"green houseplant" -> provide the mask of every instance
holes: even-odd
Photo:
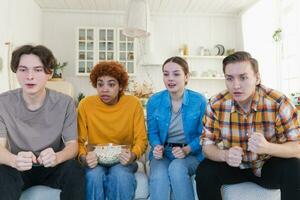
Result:
[[[67,66],[68,63],[66,62],[60,63],[60,62],[54,67],[53,72],[52,79],[62,79],[62,76],[63,68]]]
[[[77,105],[78,105],[80,101],[84,98],[85,98],[85,97],[84,93],[80,92],[79,91],[77,98]]]

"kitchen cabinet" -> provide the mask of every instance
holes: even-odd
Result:
[[[95,64],[101,61],[106,61],[115,60],[120,62],[125,68],[129,75],[135,74],[136,59],[135,58],[135,42],[133,38],[126,37],[122,33],[122,29],[118,28],[98,27],[79,27],[77,34],[77,54],[76,58],[77,62],[77,75],[84,75],[88,76],[92,69]]]
[[[78,38],[77,45],[78,43],[77,52],[77,63],[78,65],[77,70],[77,74],[87,74],[90,72],[94,65],[94,61],[95,41],[95,30],[92,28],[80,28],[78,31]]]

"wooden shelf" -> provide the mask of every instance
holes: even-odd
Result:
[[[223,77],[192,77],[191,75],[190,79],[193,80],[225,80],[225,78]]]
[[[150,63],[146,64],[148,63],[144,63],[139,66],[144,67],[161,67],[162,65],[163,64]]]
[[[193,55],[184,55],[180,57],[191,59],[193,58],[198,59],[223,59],[227,56],[207,56]]]

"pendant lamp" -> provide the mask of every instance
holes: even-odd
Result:
[[[144,38],[150,36],[149,27],[150,17],[148,4],[147,0],[131,0],[129,4],[126,22],[125,28],[123,30],[123,34],[128,37],[137,38]]]

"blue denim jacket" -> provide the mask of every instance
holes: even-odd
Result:
[[[202,133],[202,119],[206,109],[206,100],[204,96],[196,92],[186,89],[185,89],[183,97],[182,106],[182,114],[183,126],[185,138],[192,151],[192,155],[195,155],[200,161],[203,159],[202,150],[200,143],[199,138]],[[169,93],[166,89],[151,96],[147,104],[147,117],[148,139],[150,143],[151,147],[151,151],[148,159],[152,159],[153,155],[152,154],[153,148],[157,145],[163,145],[166,141],[168,136],[168,132],[171,118],[171,98]]]

